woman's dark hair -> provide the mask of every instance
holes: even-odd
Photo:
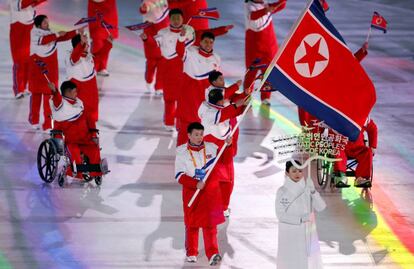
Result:
[[[201,123],[197,122],[193,122],[189,124],[187,128],[187,133],[190,134],[191,134],[193,130],[204,130],[204,126]]]
[[[45,15],[37,15],[34,19],[34,23],[35,27],[39,28],[43,21],[43,20],[47,18],[47,16]]]
[[[288,174],[289,170],[293,165],[292,161],[288,161],[286,163],[285,170]],[[302,165],[299,161],[295,160],[294,161],[297,166],[301,166]]]

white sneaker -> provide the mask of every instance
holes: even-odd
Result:
[[[271,99],[264,99],[263,101],[262,99],[262,104],[268,106],[270,106],[271,105],[270,100]]]
[[[229,207],[228,210],[227,208],[224,212],[223,210],[224,217],[228,218],[230,216],[231,210]]]
[[[15,99],[20,99],[24,97],[24,93],[22,92],[20,92],[15,95]]]
[[[175,127],[170,125],[164,125],[164,128],[169,132],[173,132],[175,129]]]
[[[105,69],[100,70],[98,73],[97,71],[97,75],[107,77],[109,76],[109,72]]]
[[[147,88],[146,93],[152,94],[151,93],[155,91],[154,84],[155,83],[146,83],[146,90]]]
[[[186,261],[190,263],[196,263],[197,261],[197,257],[195,256],[186,256]]]
[[[40,130],[40,124],[31,124],[32,129],[36,130]]]
[[[215,254],[210,258],[209,263],[209,265],[213,266],[218,264],[222,259],[222,258],[219,254]]]
[[[23,94],[26,96],[31,96],[31,92],[28,90],[24,90]]]
[[[155,96],[163,96],[163,90],[155,90]]]

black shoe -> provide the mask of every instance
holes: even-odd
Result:
[[[336,188],[348,188],[351,186],[347,184],[342,181],[338,181],[335,185]]]
[[[213,266],[218,264],[222,259],[222,258],[219,254],[215,254],[210,258],[209,263],[209,265]]]
[[[371,188],[372,186],[371,181],[367,181],[369,182],[365,182],[360,184],[356,184],[355,187],[360,188]]]

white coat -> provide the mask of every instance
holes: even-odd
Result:
[[[278,189],[276,197],[276,214],[279,220],[278,239],[277,269],[317,269],[322,268],[322,262],[320,252],[318,237],[315,224],[314,211],[322,211],[326,206],[324,201],[316,190],[311,179],[305,180],[303,179],[298,182],[294,182],[290,178],[286,177],[283,186]]]

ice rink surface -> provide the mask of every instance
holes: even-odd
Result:
[[[201,268],[208,267],[201,240],[199,263],[185,264],[184,231],[180,185],[174,179],[175,139],[162,128],[162,99],[145,93],[143,48],[136,34],[123,29],[111,54],[109,67],[110,77],[99,80],[100,94],[100,122],[102,155],[108,159],[111,173],[105,177],[101,189],[92,184],[70,184],[63,188],[54,183],[49,185],[43,184],[37,173],[36,156],[38,146],[48,135],[34,132],[27,123],[29,98],[15,100],[12,94],[11,62],[8,33],[9,18],[6,5],[3,1],[0,6],[0,84],[0,268]],[[389,22],[388,34],[374,31],[370,41],[369,55],[362,64],[376,86],[377,102],[371,115],[379,127],[379,145],[374,161],[374,186],[371,191],[372,201],[361,196],[359,190],[353,188],[339,192],[321,192],[329,207],[316,217],[324,268],[414,268],[414,168],[414,80],[414,1],[369,0],[329,0],[330,8],[327,14],[354,52],[365,40],[373,11],[379,11]],[[261,107],[257,97],[241,129],[238,155],[235,161],[236,181],[231,203],[232,215],[219,229],[219,243],[223,260],[219,268],[276,268],[278,220],[275,216],[275,193],[283,182],[283,165],[273,153],[271,138],[294,133],[298,131],[296,106],[279,94],[274,93],[271,108]],[[215,51],[222,57],[222,68],[229,82],[240,79],[244,72],[244,36],[243,1],[232,0],[218,1],[209,0],[209,6],[219,8],[223,18],[211,25],[235,24],[235,28],[227,35],[217,39]],[[54,30],[68,29],[81,17],[86,16],[86,0],[54,0],[42,6],[37,12],[49,15]],[[305,5],[305,0],[288,0],[287,8],[273,17],[279,45]],[[137,12],[138,1],[117,0],[121,26],[140,22]],[[68,48],[68,43],[59,45],[59,52],[62,56]],[[63,62],[60,61],[61,82],[65,75]]]

